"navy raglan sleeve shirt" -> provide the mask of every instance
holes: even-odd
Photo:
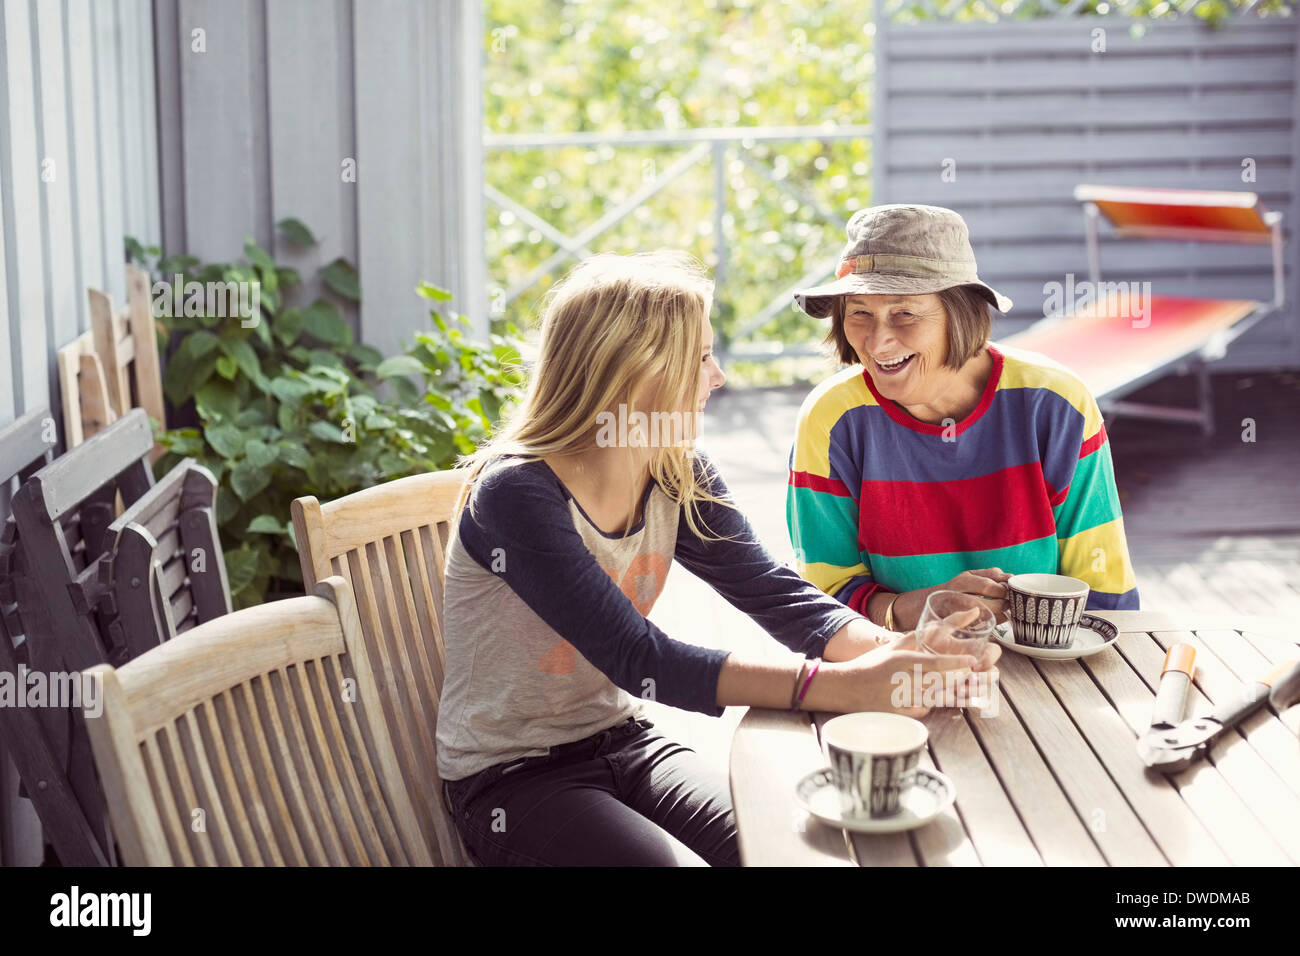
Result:
[[[725,711],[716,702],[718,678],[728,652],[675,641],[641,614],[597,562],[578,533],[562,487],[547,468],[526,464],[494,469],[480,481],[474,492],[475,514],[464,508],[458,530],[464,550],[481,566],[492,571],[496,555],[504,560],[495,564],[507,584],[530,609],[618,687],[639,696],[646,678],[653,679],[657,700],[679,708],[719,716]]]
[[[811,658],[822,656],[826,643],[846,624],[862,616],[811,584],[790,567],[779,563],[759,540],[747,518],[736,508],[704,501],[699,508],[704,535],[730,539],[714,541],[695,536],[684,518],[679,522],[676,560],[711,586],[732,605],[746,613],[782,644]],[[720,473],[706,455],[696,455],[696,472],[715,497],[730,498],[730,493]]]
[[[491,470],[479,481],[473,493],[474,515],[465,507],[457,531],[466,553],[485,569],[497,568],[508,585],[542,620],[620,688],[638,696],[647,677],[653,680],[659,702],[719,717],[725,709],[716,703],[719,674],[729,652],[676,641],[644,617],[596,561],[575,527],[563,486],[544,465],[528,463]],[[679,511],[675,558],[791,649],[815,657],[840,626],[861,616],[819,591],[788,567],[778,564],[760,543],[742,513],[728,506],[702,503],[704,526],[713,534],[735,538],[729,541],[704,541],[695,537]],[[727,489],[711,464],[696,458],[715,495],[725,496]]]

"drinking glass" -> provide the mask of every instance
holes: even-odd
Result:
[[[949,590],[938,590],[928,596],[916,628],[917,642],[924,650],[938,654],[968,654],[979,660],[996,629],[996,618],[986,602],[975,595]],[[973,622],[959,627],[950,624],[939,626],[950,616],[967,611],[975,607],[980,613]]]

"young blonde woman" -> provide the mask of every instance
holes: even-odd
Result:
[[[448,807],[471,854],[484,865],[738,865],[738,848],[727,780],[689,749],[657,734],[638,703],[643,697],[717,717],[728,704],[841,712],[892,709],[895,673],[944,671],[955,704],[972,670],[992,667],[997,647],[982,657],[926,655],[910,637],[882,630],[775,561],[758,540],[711,463],[692,448],[709,394],[725,381],[712,353],[711,284],[697,262],[680,253],[588,258],[554,288],[543,311],[540,352],[524,399],[496,436],[467,460],[467,491],[448,551],[445,584],[446,676],[437,729],[438,766]],[[647,619],[673,560],[693,571],[795,653],[788,664],[756,661],[673,639]]]

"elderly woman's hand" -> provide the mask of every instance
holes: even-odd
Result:
[[[988,568],[965,571],[944,584],[929,590],[950,590],[973,595],[983,598],[993,613],[997,622],[1002,623],[1007,619],[1005,582],[1012,576],[998,568]]]
[[[1005,582],[1012,576],[998,568],[988,568],[964,571],[945,583],[933,587],[904,592],[893,597],[884,590],[870,599],[878,602],[873,619],[879,623],[884,613],[884,606],[894,600],[893,612],[895,627],[899,630],[914,628],[918,622],[929,596],[936,591],[949,590],[977,596],[986,602],[999,624],[1007,619]]]

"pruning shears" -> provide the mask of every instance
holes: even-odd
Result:
[[[1182,771],[1207,752],[1211,743],[1221,734],[1266,704],[1281,710],[1300,699],[1300,660],[1283,663],[1258,680],[1243,685],[1240,693],[1221,702],[1209,716],[1180,719],[1193,670],[1194,650],[1189,645],[1175,644],[1167,653],[1153,713],[1151,728],[1138,739],[1138,752],[1147,766],[1168,775]]]

